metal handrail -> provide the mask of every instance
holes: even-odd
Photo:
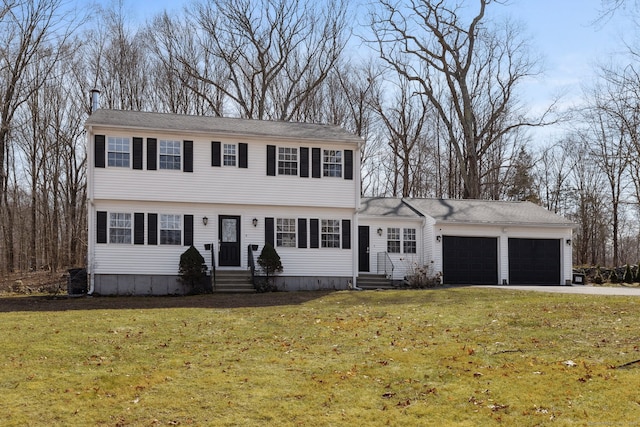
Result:
[[[386,252],[377,252],[377,274],[384,274],[388,278],[393,278],[394,265],[388,253]],[[388,273],[390,269],[390,274]]]
[[[257,245],[253,245],[251,244],[249,245],[248,246],[248,265],[250,269],[251,275],[251,282],[254,287],[256,287],[255,278],[255,271],[256,269],[254,257],[254,246],[256,251],[257,249]]]

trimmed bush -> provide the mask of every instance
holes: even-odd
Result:
[[[258,285],[257,288],[258,292],[265,292],[278,290],[273,282],[273,276],[277,273],[283,271],[283,268],[280,257],[274,247],[270,243],[266,243],[262,249],[261,253],[257,260],[258,263],[266,274],[266,281]]]
[[[619,283],[619,278],[615,268],[613,268],[610,273],[608,280],[611,283]]]
[[[191,287],[191,292],[195,294],[206,293],[211,293],[210,286],[206,283],[206,275],[207,267],[204,259],[197,249],[193,246],[190,246],[180,257],[179,272],[180,278],[183,284]]]
[[[623,281],[626,283],[630,284],[634,282],[634,276],[632,272],[631,267],[629,264],[626,264],[625,268],[625,272],[623,277]]]

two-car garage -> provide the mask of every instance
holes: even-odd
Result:
[[[495,237],[482,237],[450,236],[444,235],[442,239],[443,273],[443,279],[445,284],[498,284],[500,259],[499,254],[499,239]],[[508,283],[515,285],[533,284],[538,285],[559,285],[561,281],[561,239],[508,238]]]

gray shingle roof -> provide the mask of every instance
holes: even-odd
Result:
[[[184,131],[209,134],[231,134],[286,139],[328,141],[357,144],[361,142],[360,138],[337,126],[332,125],[273,121],[266,121],[235,118],[227,118],[129,111],[100,109],[91,114],[86,122],[86,126],[105,126],[123,128],[176,131]]]
[[[551,226],[566,226],[570,227],[575,224],[559,215],[553,213],[544,208],[529,202],[517,202],[478,200],[428,199],[413,199],[409,198],[404,200],[420,212],[433,218],[438,222],[457,223],[492,224],[546,225]]]
[[[373,197],[371,198],[361,198],[361,206],[359,210],[359,214],[365,216],[374,216],[398,218],[420,218],[422,215],[404,203],[401,198],[379,197]]]

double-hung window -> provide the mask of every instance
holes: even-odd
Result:
[[[323,219],[321,223],[321,246],[324,248],[340,248],[340,220],[325,220]]]
[[[403,228],[403,252],[407,253],[416,254],[416,228]]]
[[[131,213],[110,213],[109,222],[109,242],[117,244],[131,244],[132,234],[132,228]]]
[[[276,224],[276,242],[277,246],[282,247],[296,247],[296,219],[282,219],[278,218]]]
[[[159,165],[160,169],[179,170],[181,169],[181,141],[160,140],[160,152]]]
[[[278,147],[278,175],[298,175],[298,148],[282,147]]]
[[[236,166],[237,157],[236,146],[235,144],[223,144],[223,166]]]
[[[108,167],[130,167],[130,143],[129,138],[123,137],[108,137],[108,144],[107,153],[108,159]]]
[[[342,177],[342,151],[338,150],[324,150],[323,155],[323,176],[328,177]]]
[[[387,228],[387,253],[400,253],[400,228]]]
[[[160,217],[160,244],[167,245],[181,245],[182,227],[181,215],[163,214]]]

